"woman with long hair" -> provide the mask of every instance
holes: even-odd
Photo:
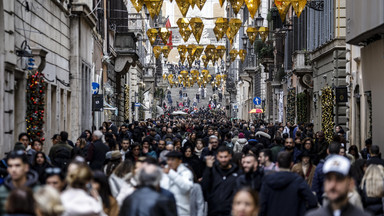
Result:
[[[77,155],[81,156],[85,158],[87,157],[88,146],[87,145],[87,140],[84,138],[79,137],[76,142],[75,145],[74,151],[75,155]]]
[[[44,175],[46,168],[51,167],[51,165],[47,160],[47,158],[44,152],[37,152],[34,159],[32,167],[33,171],[34,170],[38,173],[39,177],[39,181],[40,183],[44,182],[45,178],[44,180],[45,176]]]
[[[116,198],[120,191],[125,185],[126,185],[128,180],[132,175],[133,167],[134,169],[133,162],[130,160],[125,160],[119,164],[113,172],[109,177],[109,183],[111,190],[112,195]]]
[[[198,179],[202,177],[203,173],[203,165],[200,160],[199,157],[194,154],[194,151],[192,146],[185,146],[183,149],[182,154],[183,152],[182,162],[188,164],[193,170],[195,174]]]
[[[365,210],[370,212],[374,215],[384,215],[383,208],[383,204],[382,199],[384,195],[384,167],[380,165],[376,165],[372,164],[372,165],[368,166],[361,183],[360,188],[362,192],[362,199],[363,205]]]
[[[69,165],[66,179],[68,186],[66,190],[61,194],[61,198],[65,211],[62,216],[84,215],[85,216],[104,216],[105,214],[103,211],[102,201],[97,191],[93,188],[91,183],[93,176],[91,169],[86,165],[81,163],[77,163],[73,165]]]
[[[35,201],[31,189],[24,187],[20,188],[16,188],[11,191],[7,198],[5,205],[6,216],[21,216],[19,215],[26,216],[35,216]]]
[[[107,177],[103,172],[99,171],[95,171],[94,173],[92,185],[93,189],[97,190],[102,200],[103,204],[103,209],[105,213],[109,216],[117,216],[119,212],[119,207],[117,202],[115,198],[112,196],[110,188]]]

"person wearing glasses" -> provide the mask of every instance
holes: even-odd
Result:
[[[216,156],[218,148],[219,148],[219,140],[217,136],[213,135],[212,134],[209,138],[208,147],[205,147],[202,152],[200,158],[202,160],[204,160],[206,156],[212,155],[210,156]]]
[[[5,203],[8,196],[11,191],[16,188],[26,187],[28,188],[35,189],[38,184],[38,175],[35,171],[30,169],[28,158],[24,151],[11,151],[7,156],[7,170],[9,174],[5,179],[3,184],[0,188],[0,215],[5,215]]]

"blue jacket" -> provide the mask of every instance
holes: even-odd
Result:
[[[322,196],[324,192],[324,187],[323,185],[324,181],[324,177],[323,168],[325,160],[323,158],[316,167],[314,177],[313,177],[311,190],[316,193],[317,198],[319,203],[322,204]]]

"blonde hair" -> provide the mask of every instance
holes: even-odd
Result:
[[[361,184],[361,189],[365,189],[367,197],[383,197],[384,193],[383,191],[384,189],[384,167],[380,165],[376,165],[373,164],[369,165],[363,177]]]
[[[68,171],[66,179],[67,182],[70,187],[75,188],[86,189],[86,184],[90,182],[92,180],[93,176],[91,169],[86,165],[82,164],[76,164],[78,165],[72,168],[74,169],[68,169]]]
[[[50,186],[44,186],[35,192],[34,197],[36,204],[37,209],[39,210],[42,215],[47,216],[58,216],[62,214],[65,210],[63,205],[61,201],[59,192],[57,190]]]

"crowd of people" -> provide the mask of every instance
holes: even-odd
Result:
[[[31,140],[27,133],[20,134],[14,148],[0,163],[0,215],[27,215],[50,216],[105,215],[118,216],[139,215],[220,216],[232,216],[324,215],[342,216],[347,215],[383,215],[384,179],[384,162],[381,158],[380,150],[369,138],[365,143],[365,148],[359,151],[358,147],[353,145],[348,148],[344,132],[341,126],[337,126],[332,140],[326,138],[322,131],[314,132],[312,124],[278,124],[266,123],[261,120],[247,121],[228,119],[223,112],[201,110],[193,115],[183,117],[165,116],[161,118],[117,126],[110,122],[105,122],[98,130],[81,132],[76,142],[71,141],[67,132],[63,131],[51,137],[52,147],[45,153],[44,143],[39,140]]]

